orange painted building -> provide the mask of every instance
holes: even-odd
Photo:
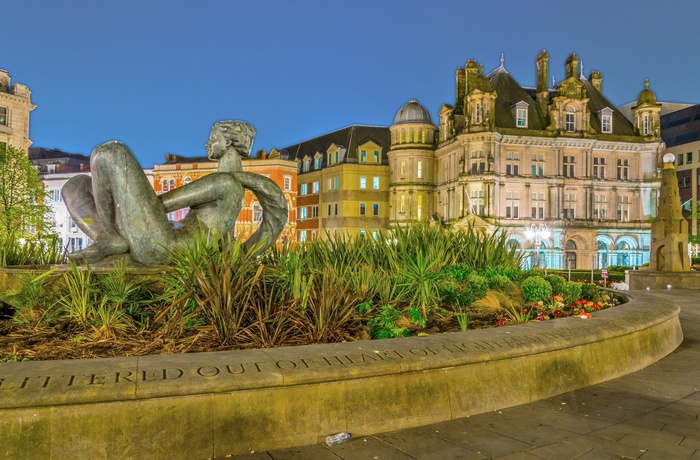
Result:
[[[296,233],[297,179],[297,161],[267,156],[264,151],[260,151],[259,158],[244,158],[242,162],[244,171],[262,175],[270,178],[279,186],[283,193],[288,206],[288,221],[277,241],[278,247],[285,241],[295,241]],[[153,169],[153,185],[157,195],[169,191],[217,171],[218,163],[206,157],[187,157],[170,154],[166,154],[166,163],[155,165]],[[262,219],[263,210],[254,194],[246,189],[243,206],[236,223],[235,234],[236,238],[241,237],[245,240],[257,229]],[[180,221],[187,213],[187,208],[170,213],[168,217],[173,221]]]

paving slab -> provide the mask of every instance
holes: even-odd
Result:
[[[681,308],[680,319],[685,339],[679,348],[662,360],[635,373],[607,382],[528,404],[445,422],[404,430],[392,431],[389,425],[386,433],[355,439],[330,449],[320,445],[269,453],[267,457],[258,456],[254,459],[294,460],[303,458],[324,460],[329,459],[437,459],[441,460],[483,458],[506,460],[605,460],[609,459],[672,460],[677,459],[700,460],[700,333],[700,310],[697,299],[700,290],[675,290],[649,294],[678,304]]]

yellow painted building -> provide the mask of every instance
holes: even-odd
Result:
[[[353,125],[270,153],[270,157],[277,155],[297,161],[298,171],[297,240],[302,241],[343,233],[350,235],[371,234],[381,228],[387,228],[389,219],[389,169],[387,152],[389,145],[389,128]]]

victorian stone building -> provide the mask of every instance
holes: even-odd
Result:
[[[0,148],[9,145],[19,148],[26,152],[31,144],[29,137],[29,126],[30,112],[35,108],[31,101],[31,92],[27,86],[17,83],[11,84],[11,78],[7,71],[0,69]]]
[[[390,221],[399,224],[418,219],[434,219],[450,224],[470,222],[492,229],[499,226],[510,234],[512,243],[528,254],[527,263],[559,268],[586,268],[613,265],[639,265],[649,260],[650,221],[655,216],[660,158],[664,147],[660,135],[660,105],[646,83],[632,109],[631,122],[603,95],[603,76],[595,70],[586,77],[577,55],[573,54],[565,62],[566,78],[553,88],[549,86],[549,55],[543,50],[535,60],[536,87],[522,87],[507,70],[502,57],[500,66],[488,74],[473,60],[456,71],[456,96],[454,105],[443,105],[439,112],[439,128],[434,126],[427,111],[414,99],[400,109],[391,128],[390,167]]]

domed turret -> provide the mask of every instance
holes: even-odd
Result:
[[[647,78],[645,81],[645,89],[640,93],[637,101],[637,105],[639,106],[646,103],[646,104],[655,105],[657,104],[655,93],[649,89],[649,82]]]
[[[412,99],[397,112],[394,121],[394,125],[408,123],[425,123],[432,124],[430,115],[426,108],[421,105],[416,99]]]

